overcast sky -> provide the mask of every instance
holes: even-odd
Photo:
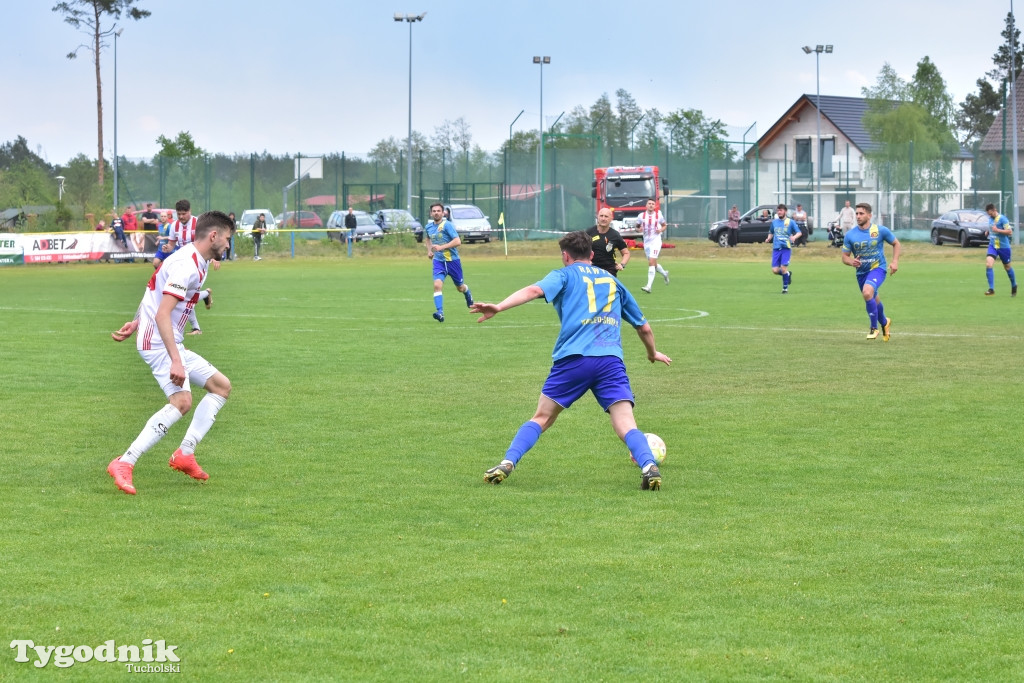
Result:
[[[405,139],[408,123],[409,24],[394,22],[394,12],[428,15],[412,27],[413,128],[429,136],[446,119],[466,118],[476,145],[495,151],[507,137],[512,120],[525,109],[514,130],[537,129],[540,112],[540,74],[532,56],[550,55],[543,73],[544,114],[549,126],[559,113],[625,88],[643,109],[696,108],[726,124],[737,135],[753,123],[762,134],[802,93],[815,93],[815,57],[800,50],[802,44],[834,44],[835,52],[820,56],[821,95],[860,96],[862,86],[873,84],[885,61],[908,79],[924,55],[936,63],[957,103],[976,89],[975,81],[990,69],[1010,5],[1008,0],[863,1],[858,3],[777,1],[628,3],[605,0],[520,0],[494,3],[483,0],[391,0],[394,4],[347,0],[138,0],[153,15],[140,21],[122,20],[124,32],[118,40],[118,154],[146,158],[157,153],[156,137],[188,130],[200,146],[213,153],[364,154],[383,138]],[[56,0],[10,0],[4,6],[4,43],[0,55],[6,101],[0,109],[0,143],[22,136],[51,163],[64,163],[77,154],[96,155],[96,92],[91,54],[83,50],[75,61],[64,56],[87,39],[51,10]],[[103,53],[105,156],[110,159],[114,135],[114,59],[110,48]]]

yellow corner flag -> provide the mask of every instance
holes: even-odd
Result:
[[[505,226],[504,214],[505,213],[501,212],[498,219],[498,225],[499,225],[503,227]]]

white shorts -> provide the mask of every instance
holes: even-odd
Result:
[[[182,345],[178,345],[178,351],[186,371],[185,381],[180,387],[172,382],[169,375],[172,360],[164,349],[146,350],[139,350],[139,354],[150,367],[154,377],[167,397],[182,391],[191,391],[190,382],[203,388],[209,379],[219,371],[212,364],[196,353],[185,349]]]
[[[661,238],[656,240],[645,240],[643,243],[643,248],[647,258],[658,258],[662,246],[662,242]]]

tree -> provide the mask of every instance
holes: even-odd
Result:
[[[709,158],[716,160],[730,160],[735,154],[725,143],[726,131],[721,121],[707,118],[700,109],[678,109],[665,116],[664,123],[672,153],[687,158],[697,159],[703,156],[705,139],[709,141]]]
[[[953,101],[946,88],[945,81],[928,56],[919,61],[913,78],[909,83],[899,77],[888,63],[884,64],[874,87],[865,87],[862,91],[868,101],[868,110],[863,119],[865,128],[879,149],[865,154],[881,178],[883,174],[892,189],[919,189],[942,190],[952,189],[955,185],[951,176],[952,159],[958,148],[953,132]],[[919,207],[906,207],[912,212]]]
[[[55,5],[51,11],[64,14],[64,21],[89,36],[90,42],[79,46],[67,55],[67,59],[75,59],[80,49],[85,48],[93,53],[97,96],[98,152],[98,185],[102,187],[104,183],[102,82],[101,78],[100,59],[102,49],[108,45],[103,40],[114,34],[117,28],[117,22],[124,14],[135,21],[147,17],[152,13],[133,6],[138,0],[66,0]],[[109,29],[103,29],[103,20],[107,17],[112,18],[114,22]]]
[[[967,95],[955,115],[956,128],[960,133],[960,140],[964,145],[980,142],[994,121],[996,115],[1001,107],[1007,80],[1019,76],[1024,66],[1024,56],[1020,40],[1020,31],[1016,29],[1013,14],[1007,12],[1004,30],[1000,33],[1003,39],[992,58],[994,68],[986,73],[985,77],[977,79],[978,92]]]

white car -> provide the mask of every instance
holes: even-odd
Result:
[[[478,206],[466,204],[454,204],[444,207],[450,211],[451,220],[463,243],[469,243],[477,241],[490,242],[492,229],[487,216],[483,212]]]
[[[251,236],[252,227],[260,214],[264,214],[267,230],[277,230],[277,225],[274,216],[269,209],[254,209],[244,211],[238,222],[237,232],[240,234],[246,234]]]

